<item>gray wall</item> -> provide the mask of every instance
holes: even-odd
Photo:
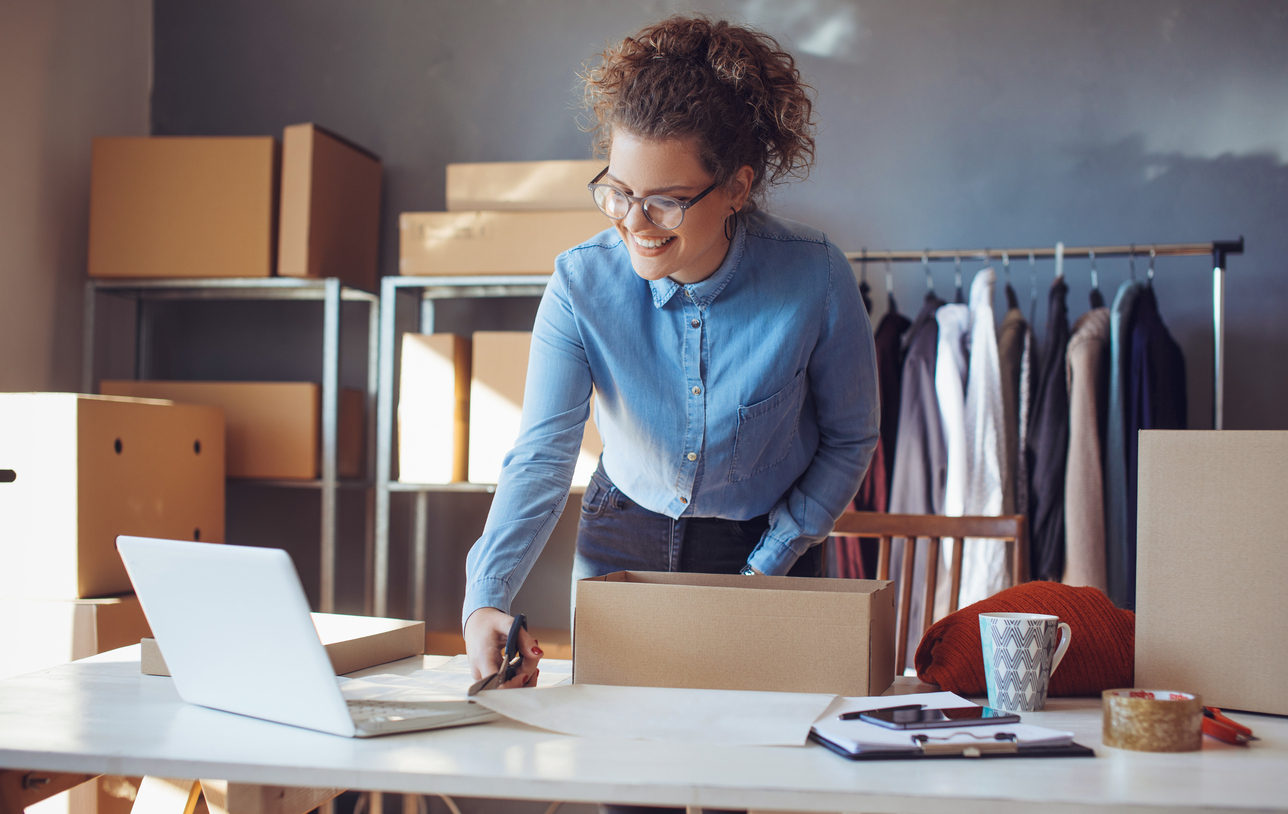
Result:
[[[396,272],[398,212],[442,209],[445,163],[588,157],[588,139],[577,127],[576,73],[583,60],[608,43],[673,10],[694,8],[747,20],[783,40],[816,90],[820,123],[818,165],[811,180],[778,191],[770,209],[823,228],[844,249],[1209,241],[1246,235],[1249,252],[1230,261],[1226,426],[1288,429],[1288,329],[1280,318],[1287,291],[1288,230],[1288,6],[1282,3],[1158,0],[1031,3],[1023,0],[856,2],[825,0],[676,3],[605,0],[350,3],[339,0],[238,1],[215,4],[160,3],[156,8],[153,131],[158,134],[277,134],[289,123],[313,120],[379,152],[387,165],[381,268]],[[1210,426],[1212,353],[1210,263],[1203,258],[1161,260],[1156,285],[1164,317],[1187,354],[1192,427]],[[1073,316],[1086,309],[1089,285],[1086,261],[1068,262]],[[925,288],[918,268],[897,267],[896,294],[907,310]],[[1101,287],[1109,293],[1127,276],[1126,260],[1102,260]],[[1038,325],[1041,331],[1052,266],[1040,263]],[[1028,303],[1027,262],[1015,268],[1016,288]],[[935,269],[940,294],[951,288],[951,263]],[[524,308],[486,319],[523,321]],[[468,538],[481,513],[454,533]]]
[[[148,128],[152,9],[152,0],[6,0],[0,4],[0,168],[0,391],[76,390],[79,386],[81,309],[87,241],[91,138],[96,135],[146,135]]]

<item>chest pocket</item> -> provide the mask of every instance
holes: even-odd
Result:
[[[743,481],[781,462],[787,457],[798,434],[798,422],[803,403],[807,378],[803,369],[790,383],[768,398],[749,406],[740,406],[738,412],[738,426],[735,438],[729,480],[735,482]]]

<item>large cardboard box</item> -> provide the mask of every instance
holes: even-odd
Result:
[[[519,434],[531,339],[531,332],[498,332],[474,332],[472,376],[470,392],[469,452],[469,481],[479,483],[497,483],[505,454],[513,448]],[[573,486],[586,486],[598,463],[603,444],[593,421],[594,402],[592,393],[591,417],[586,421],[581,448],[572,482]]]
[[[1197,693],[1210,706],[1288,715],[1288,697],[1282,689],[1288,661],[1288,431],[1144,431],[1140,433],[1138,483],[1136,650],[1135,685]]]
[[[606,165],[605,161],[583,160],[535,161],[470,163],[451,163],[446,166],[446,207],[448,211],[491,210],[598,210],[586,186]]]
[[[323,613],[312,613],[312,620],[337,676],[425,653],[425,623],[418,621]],[[147,638],[142,641],[141,654],[141,669],[144,674],[168,676],[169,672],[155,639]]]
[[[182,403],[210,405],[223,409],[226,427],[226,477],[269,479],[314,479],[320,477],[321,389],[318,384],[302,382],[223,382],[104,380],[99,387],[105,395],[171,400]],[[339,477],[358,478],[363,474],[365,445],[364,391],[342,387],[340,394],[337,439],[337,466]]]
[[[122,534],[215,542],[224,541],[224,425],[219,408],[154,401],[59,393],[0,393],[0,469],[11,473],[0,482],[0,597],[62,599],[114,596],[133,590],[115,547],[115,537]]]
[[[398,410],[398,480],[410,483],[442,484],[468,480],[469,418],[472,362],[472,344],[469,337],[450,334],[404,334],[402,348]]]
[[[404,275],[488,275],[549,274],[553,272],[555,259],[562,252],[587,240],[610,226],[612,222],[596,209],[591,211],[553,211],[509,212],[487,211],[403,213],[400,219],[401,239],[400,273]]]
[[[879,695],[892,684],[895,674],[895,590],[889,581],[623,571],[577,582],[573,640],[573,680],[577,683],[742,690],[832,693],[848,696]]]
[[[338,277],[348,285],[376,292],[382,169],[380,159],[365,149],[312,123],[287,126],[283,136],[280,223],[277,274],[284,276],[319,278]]]
[[[264,277],[272,274],[276,257],[278,166],[278,145],[273,137],[135,137],[93,139],[88,272],[93,277]]]
[[[137,598],[132,593],[118,597],[74,600],[0,599],[0,678],[29,673],[136,643],[151,633]]]

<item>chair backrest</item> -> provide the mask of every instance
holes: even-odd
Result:
[[[911,578],[915,557],[915,541],[920,538],[928,539],[922,637],[932,624],[938,569],[931,565],[939,563],[941,539],[948,538],[958,539],[977,538],[1004,540],[1012,545],[1012,580],[1015,585],[1029,580],[1028,547],[1026,518],[1022,515],[989,517],[894,514],[874,512],[845,511],[837,521],[831,535],[879,538],[877,579],[889,579],[892,541],[895,537],[907,539],[903,552],[897,609],[896,662],[900,669],[906,664],[908,629],[912,598]],[[948,604],[949,612],[955,612],[959,607],[963,558],[963,545],[952,545]]]

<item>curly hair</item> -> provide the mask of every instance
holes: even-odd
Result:
[[[718,184],[726,184],[742,165],[751,166],[754,175],[746,208],[753,210],[767,188],[793,177],[806,178],[814,160],[814,125],[810,86],[805,84],[791,56],[769,35],[703,16],[676,15],[646,28],[589,60],[581,76],[584,83],[584,104],[593,117],[589,127],[597,155],[608,155],[613,131],[620,129],[639,137],[664,140],[693,138],[701,161]]]

